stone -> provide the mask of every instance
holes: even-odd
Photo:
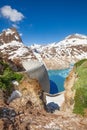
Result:
[[[23,95],[17,90],[16,90],[14,91],[13,91],[11,95],[8,99],[7,102],[8,104],[12,101],[17,98],[19,98]]]
[[[55,110],[59,110],[60,109],[58,105],[59,104],[53,103],[55,102],[51,102],[47,104],[46,107],[47,112],[51,112],[52,114]]]
[[[7,118],[11,119],[11,118],[16,116],[16,114],[15,110],[4,107],[0,107],[0,118]]]

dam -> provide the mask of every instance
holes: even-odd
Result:
[[[45,92],[49,93],[50,91],[50,84],[47,70],[43,63],[36,60],[25,60],[27,61],[22,61],[22,64],[28,74],[30,78],[35,79],[37,79],[39,82],[44,92]]]
[[[52,108],[53,107],[52,109],[55,109],[54,106],[55,106],[56,103],[57,106],[61,107],[61,106],[64,101],[64,92],[55,94],[50,94],[50,89],[51,91],[50,86],[50,82],[47,70],[44,64],[41,62],[34,60],[25,60],[27,61],[23,61],[22,64],[26,71],[27,74],[28,72],[29,77],[33,79],[37,79],[39,82],[41,86],[43,91],[44,91],[43,96],[44,104],[45,102],[46,106],[50,104],[51,102],[52,104]],[[48,106],[49,110],[51,106]],[[52,103],[55,103],[55,104],[54,104]]]

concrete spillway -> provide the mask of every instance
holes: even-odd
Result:
[[[55,94],[51,94],[47,93],[44,92],[44,102],[47,104],[51,102],[53,102],[57,104],[58,104],[59,107],[61,107],[64,101],[64,95],[65,91]]]
[[[28,61],[23,61],[22,64],[28,74],[29,74],[30,78],[35,79],[37,79],[39,82],[42,88],[45,92],[49,93],[50,89],[50,84],[48,74],[46,68],[43,63],[35,60],[26,60]]]

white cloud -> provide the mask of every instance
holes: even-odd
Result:
[[[12,9],[11,6],[5,5],[7,6],[3,6],[0,10],[2,16],[8,19],[13,22],[17,22],[22,20],[24,17],[24,16],[20,11],[19,13],[16,9]]]

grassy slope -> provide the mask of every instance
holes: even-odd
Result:
[[[85,60],[82,60],[78,62],[75,64],[76,68],[76,72],[78,77],[78,79],[75,83],[74,85],[74,89],[76,89],[75,99],[74,112],[75,113],[83,115],[85,114],[85,109],[87,109],[87,59],[83,59]]]

